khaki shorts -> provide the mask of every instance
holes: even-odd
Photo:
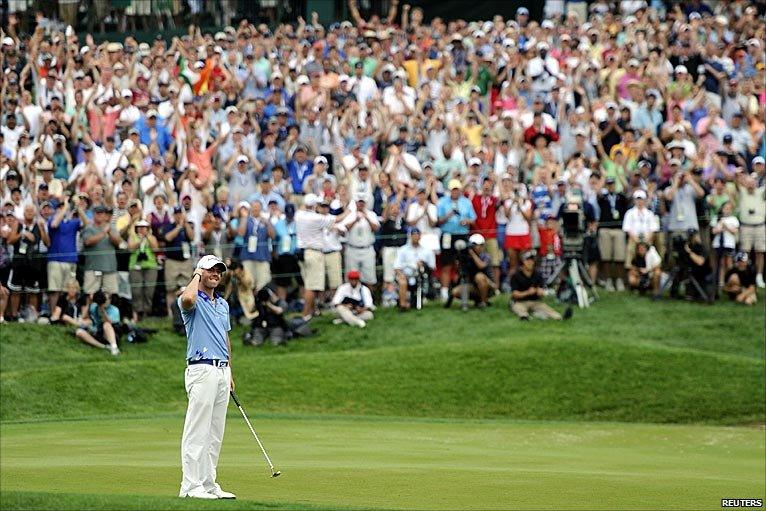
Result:
[[[47,263],[48,285],[48,291],[53,292],[61,292],[66,291],[66,285],[68,281],[76,278],[76,263],[57,262],[52,261]]]
[[[327,281],[327,285],[329,289],[336,289],[343,283],[342,266],[342,256],[340,251],[333,252],[324,253],[324,264]]]
[[[763,225],[756,226],[742,225],[740,228],[740,250],[747,252],[754,250],[757,252],[766,252],[766,225],[762,224]]]
[[[603,228],[598,230],[598,237],[599,247],[601,254],[601,260],[604,262],[624,262],[626,253],[626,233],[620,229],[613,229]]]
[[[270,263],[266,261],[244,260],[242,262],[244,268],[253,276],[255,288],[256,291],[267,285],[271,280],[271,274]]]
[[[500,266],[503,258],[503,254],[499,247],[498,242],[496,238],[485,238],[485,248],[487,253],[490,257],[491,261],[491,266],[495,267]]]
[[[398,247],[383,247],[382,250],[383,278],[383,282],[388,283],[393,283],[395,275],[394,267],[398,250]]]
[[[186,286],[190,281],[194,269],[191,260],[179,261],[170,259],[166,259],[164,266],[164,274],[166,290],[168,292],[174,292]]]
[[[314,291],[325,291],[325,256],[323,252],[306,248],[304,251],[304,259],[301,267],[304,286],[307,290]]]
[[[84,271],[84,281],[82,290],[86,294],[90,295],[100,290],[109,295],[118,293],[119,286],[118,281],[118,272],[97,272],[92,270]]]

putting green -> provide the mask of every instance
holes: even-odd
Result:
[[[415,509],[720,509],[720,498],[763,498],[766,492],[764,428],[744,428],[608,423],[577,423],[305,417],[255,416],[254,425],[283,476],[272,480],[257,446],[240,417],[230,413],[219,470],[219,480],[241,500],[232,507],[272,503],[278,507],[298,506]],[[176,495],[180,481],[179,448],[182,416],[146,418],[1,424],[0,443],[0,481],[5,509],[25,503],[23,491],[53,493],[47,501],[54,508],[56,494],[67,493],[67,503],[81,494],[101,496],[97,499],[81,496],[89,508],[127,507],[129,499],[143,500],[155,508],[178,508],[178,500],[150,498]],[[208,503],[186,503],[195,507],[211,509]]]

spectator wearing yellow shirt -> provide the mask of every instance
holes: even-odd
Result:
[[[415,46],[411,46],[411,58],[404,61],[402,65],[407,75],[407,82],[410,87],[416,88],[425,81],[427,81],[426,72],[429,68],[439,70],[442,64],[440,60],[430,59],[425,59],[421,48]]]

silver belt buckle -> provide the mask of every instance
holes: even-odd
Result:
[[[225,361],[219,360],[214,364],[218,367],[227,367],[228,365],[228,361]]]

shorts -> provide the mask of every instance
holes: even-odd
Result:
[[[343,283],[342,266],[342,256],[340,251],[336,251],[332,252],[328,252],[324,254],[324,265],[328,289],[336,289]]]
[[[61,262],[55,261],[48,261],[47,266],[48,285],[47,289],[51,292],[62,292],[66,290],[66,284],[71,280],[76,278],[76,271],[77,267],[76,263]]]
[[[325,291],[325,270],[324,253],[320,251],[311,249],[305,249],[302,267],[302,273],[305,289],[312,291]]]
[[[457,255],[455,248],[455,241],[462,240],[467,243],[468,238],[468,234],[454,234],[442,233],[441,241],[440,245],[442,249],[441,252],[441,266],[450,266],[455,262]],[[449,247],[447,248],[447,236],[449,236]]]
[[[108,295],[117,294],[119,289],[118,276],[117,272],[97,272],[93,270],[87,270],[84,272],[83,293],[90,295],[100,290],[101,290]]]
[[[714,246],[713,251],[721,258],[725,257],[729,257],[733,258],[735,256],[736,250],[733,248],[715,248]]]
[[[601,255],[599,246],[598,241],[596,237],[592,235],[587,235],[584,237],[583,248],[583,253],[582,255],[584,264],[589,265],[593,263],[597,263],[601,261]]]
[[[345,251],[346,263],[346,271],[357,270],[361,272],[361,282],[369,285],[377,283],[376,268],[376,253],[372,246],[365,248],[356,248],[347,246]]]
[[[530,233],[522,235],[506,235],[505,240],[505,249],[508,250],[523,251],[528,250],[532,248],[532,239]]]
[[[485,238],[485,248],[487,253],[490,257],[491,261],[491,266],[496,267],[500,266],[503,259],[503,252],[500,250],[498,240],[495,238]]]
[[[174,292],[186,286],[192,278],[193,268],[191,260],[184,260],[180,261],[167,258],[164,264],[164,275],[166,292]]]
[[[758,226],[744,225],[740,225],[740,249],[745,252],[749,252],[754,249],[757,252],[766,252],[766,224],[756,225]]]
[[[259,290],[271,282],[271,275],[270,262],[268,261],[246,260],[241,261],[244,268],[250,273],[254,280],[255,290]]]
[[[624,262],[626,254],[626,237],[625,232],[620,229],[615,229],[603,228],[598,230],[598,242],[602,261]]]
[[[382,247],[382,254],[383,276],[383,282],[388,283],[393,283],[395,274],[394,269],[394,265],[396,261],[396,258],[399,247]]]
[[[34,261],[21,259],[12,261],[7,286],[9,290],[13,292],[36,293],[40,292],[39,269]]]
[[[296,254],[285,253],[278,256],[272,261],[272,273],[273,279],[277,286],[282,287],[289,287],[292,283],[294,278],[297,280],[299,287],[303,281],[300,274],[300,268]]]

